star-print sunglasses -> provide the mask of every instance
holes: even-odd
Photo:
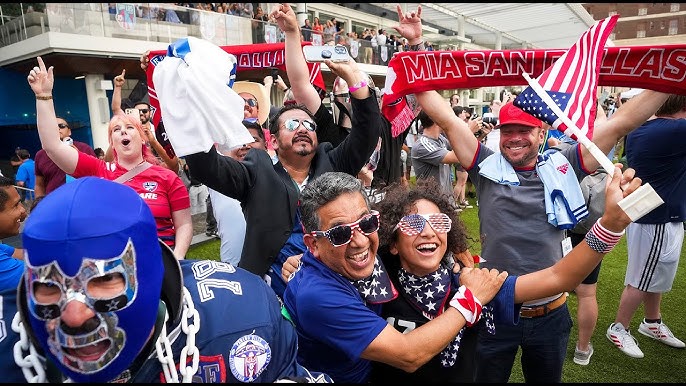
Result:
[[[452,220],[445,213],[434,213],[432,214],[412,214],[404,216],[395,227],[393,231],[400,229],[401,232],[408,236],[414,236],[420,234],[428,222],[436,233],[448,233],[451,229]]]
[[[356,228],[360,230],[364,235],[369,235],[379,230],[379,212],[375,211],[371,211],[371,212],[354,222],[347,224],[343,224],[335,226],[325,231],[313,231],[310,234],[316,237],[327,237],[333,246],[337,247],[348,244],[352,240],[353,234],[353,230]]]

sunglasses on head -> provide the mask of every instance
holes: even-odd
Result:
[[[67,124],[59,123],[58,126],[59,130],[60,129],[70,128],[69,127]]]
[[[150,110],[146,108],[147,109],[139,109],[139,113],[143,114],[147,114]]]
[[[287,119],[284,123],[284,127],[289,131],[294,131],[302,124],[303,127],[309,131],[316,131],[316,124],[311,120],[291,118],[292,119]]]
[[[316,231],[310,232],[311,235],[317,237],[326,237],[334,247],[337,247],[348,244],[352,239],[353,235],[353,230],[356,228],[360,230],[364,235],[369,235],[379,230],[379,212],[375,211],[371,211],[370,213],[364,216],[353,223],[337,225],[325,231]]]
[[[433,214],[412,214],[404,216],[394,228],[393,231],[400,229],[401,232],[408,236],[414,236],[420,234],[428,222],[436,233],[448,233],[451,228],[452,221],[449,216],[443,213],[435,213]]]
[[[254,99],[250,99],[252,98],[246,99],[244,97],[245,104],[246,104],[251,107],[257,107],[258,105],[257,101]]]

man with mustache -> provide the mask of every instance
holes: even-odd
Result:
[[[246,233],[239,266],[264,278],[281,297],[286,285],[281,276],[281,267],[288,257],[301,254],[306,250],[298,209],[298,202],[301,190],[307,183],[325,172],[337,171],[356,176],[369,159],[378,141],[381,116],[376,97],[369,87],[361,87],[351,92],[352,105],[356,109],[350,134],[336,148],[329,142],[318,143],[314,116],[304,105],[294,104],[284,106],[269,122],[270,141],[279,159],[275,164],[267,153],[258,149],[250,149],[242,162],[222,155],[213,148],[208,151],[187,155],[186,160],[195,177],[213,190],[240,201],[246,221]],[[338,76],[346,80],[347,84],[358,84],[363,80],[354,62],[336,63],[326,60],[325,64]]]

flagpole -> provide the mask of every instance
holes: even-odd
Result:
[[[611,175],[614,173],[615,167],[605,154],[586,136],[581,131],[558,106],[536,80],[533,80],[527,73],[523,73],[524,77],[535,92],[546,104],[568,127],[564,132],[571,131],[577,138],[578,142],[585,146],[594,157],[607,172]],[[649,183],[645,183],[629,195],[620,200],[618,204],[629,217],[632,221],[636,221],[665,202],[661,198]]]
[[[526,72],[522,74],[532,88],[536,93],[557,116],[562,122],[566,124],[568,128],[564,131],[566,135],[568,131],[569,131],[577,137],[577,141],[584,145],[605,170],[609,173],[612,174],[614,170],[614,165],[604,153],[585,135],[581,131],[569,118],[566,114],[562,112],[558,105],[554,102],[550,96],[540,85],[537,81],[531,78]]]

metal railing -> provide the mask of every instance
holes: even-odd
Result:
[[[30,12],[14,18],[3,16],[0,25],[0,47],[11,45],[50,31],[63,33],[171,43],[179,38],[190,36],[201,38],[212,42],[220,46],[284,42],[284,36],[276,24],[245,17],[161,3],[45,3],[44,12]],[[311,35],[315,45],[340,43],[347,47],[352,57],[359,63],[386,65],[395,52],[399,52],[400,48],[389,44],[378,47],[367,40],[338,35],[333,39],[327,39],[313,31]]]

